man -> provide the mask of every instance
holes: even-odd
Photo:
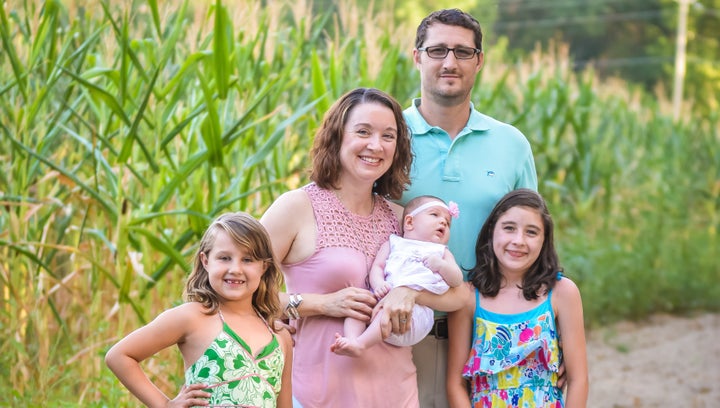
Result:
[[[522,133],[511,125],[498,121],[475,110],[470,98],[477,74],[483,68],[482,33],[478,20],[457,9],[434,11],[422,21],[417,29],[413,59],[421,77],[421,95],[403,112],[412,132],[412,148],[415,155],[411,173],[411,185],[402,198],[402,204],[417,196],[427,194],[458,203],[461,216],[453,223],[449,247],[464,272],[475,265],[475,244],[479,232],[486,218],[498,200],[509,191],[523,187],[537,190],[537,176],[530,144]],[[448,407],[445,387],[447,352],[447,316],[436,314],[436,322],[432,333],[412,349],[416,366],[421,407]]]

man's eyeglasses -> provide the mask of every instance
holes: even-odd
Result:
[[[444,46],[433,46],[429,47],[424,47],[416,49],[421,52],[425,51],[430,58],[437,59],[442,59],[446,58],[449,52],[452,51],[456,59],[465,60],[471,59],[477,54],[481,52],[481,50],[476,48],[464,47],[449,48]]]

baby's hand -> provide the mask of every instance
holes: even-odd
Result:
[[[378,287],[374,289],[374,294],[378,300],[379,299],[380,299],[387,295],[392,288],[388,282],[384,282],[383,284]]]
[[[439,272],[443,265],[445,261],[440,257],[435,255],[431,255],[423,259],[423,263],[425,267],[436,273]]]

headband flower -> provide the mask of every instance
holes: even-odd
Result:
[[[457,203],[453,201],[449,201],[448,206],[448,210],[451,216],[456,219],[459,217],[460,213]]]

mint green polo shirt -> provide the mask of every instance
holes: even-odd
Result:
[[[414,197],[427,194],[458,203],[460,217],[452,220],[450,241],[448,245],[467,279],[467,271],[475,266],[475,246],[480,229],[496,203],[508,192],[518,188],[528,188],[537,190],[537,174],[530,144],[524,135],[513,126],[494,119],[475,110],[472,103],[470,117],[466,125],[453,141],[444,129],[429,125],[417,109],[421,99],[415,99],[412,105],[403,112],[412,134],[412,149],[414,156],[411,171],[411,184],[400,200],[402,206]]]

